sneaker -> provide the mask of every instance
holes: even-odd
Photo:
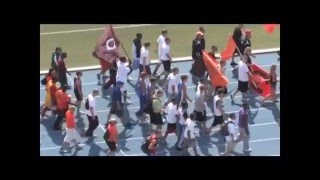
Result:
[[[132,103],[131,101],[127,100],[122,103],[128,105]]]
[[[128,76],[127,77],[127,81],[132,81],[134,79],[132,77]]]
[[[63,154],[66,153],[70,153],[71,151],[71,149],[67,149],[69,150],[62,148],[61,147],[59,153]]]
[[[252,152],[252,149],[250,148],[246,149],[244,149],[243,152]]]

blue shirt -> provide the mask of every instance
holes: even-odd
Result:
[[[113,104],[114,103],[118,101],[121,103],[122,99],[122,94],[120,88],[121,87],[116,87],[118,86],[114,87],[113,86],[112,99]]]

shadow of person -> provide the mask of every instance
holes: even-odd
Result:
[[[280,110],[278,106],[273,102],[267,102],[264,107],[269,110],[271,110],[272,114],[274,118],[275,122],[280,123]]]
[[[85,127],[84,118],[82,117],[77,117],[77,122],[76,123],[77,129],[80,135],[80,136],[84,136],[85,134]]]
[[[134,135],[128,135],[129,131],[128,133],[128,128],[124,128],[122,132],[121,130],[121,133],[118,134],[118,138],[122,140],[117,141],[119,142],[118,143],[123,151],[130,151],[130,150],[126,145],[128,137],[129,138],[133,136]]]
[[[210,139],[211,139],[210,135],[205,134],[201,134],[201,136],[200,137],[196,137],[198,147],[200,148],[196,149],[200,151],[206,156],[212,156],[209,152],[208,150],[211,145],[210,143]]]
[[[210,142],[214,144],[217,147],[219,155],[221,155],[219,154],[225,152],[225,146],[226,140],[225,142],[225,137],[220,134],[220,131],[217,131],[215,132],[211,135],[211,137],[215,137],[217,140],[218,141],[214,141],[210,140]]]
[[[86,144],[89,146],[90,146],[88,154],[88,156],[99,156],[100,151],[105,152],[105,150],[104,150],[99,146],[95,143],[93,138],[90,138],[90,140],[89,138],[87,142],[86,140]]]
[[[132,81],[127,81],[128,84],[133,87],[136,93],[137,93],[136,88],[137,82],[138,82],[137,80],[134,84]]]
[[[63,141],[65,135],[65,131],[54,131],[53,129],[53,125],[56,119],[56,116],[49,116],[48,119],[44,120],[40,120],[42,121],[40,123],[45,127],[47,134],[51,139],[53,143],[57,145],[61,145]]]
[[[112,89],[114,88],[111,87],[109,88],[106,90],[105,91],[102,87],[101,89],[101,93],[102,93],[101,97],[104,99],[109,100],[108,97],[109,96],[113,95],[112,94]]]

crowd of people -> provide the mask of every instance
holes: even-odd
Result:
[[[145,140],[149,142],[147,148],[148,154],[152,156],[156,155],[159,144],[165,143],[168,135],[174,133],[176,137],[175,147],[182,155],[186,154],[189,147],[193,149],[193,154],[198,156],[195,127],[198,123],[200,127],[200,134],[210,134],[214,127],[227,127],[226,142],[226,150],[220,155],[231,155],[237,143],[243,141],[243,151],[248,152],[252,151],[249,145],[250,133],[248,123],[248,98],[249,81],[251,77],[250,66],[252,62],[251,57],[255,57],[251,52],[251,30],[244,30],[242,23],[234,29],[233,38],[237,46],[234,55],[241,57],[237,64],[232,56],[231,65],[238,74],[238,88],[231,97],[233,103],[236,94],[241,91],[243,104],[237,117],[235,113],[226,113],[223,104],[223,99],[228,93],[227,87],[214,87],[208,79],[208,74],[202,56],[202,50],[205,50],[205,28],[201,26],[196,33],[195,38],[192,42],[192,52],[193,64],[191,69],[192,81],[198,86],[193,100],[188,94],[186,83],[190,80],[187,75],[179,75],[179,67],[171,67],[173,59],[170,46],[171,41],[167,30],[162,30],[155,47],[159,61],[152,72],[150,65],[150,54],[152,46],[150,42],[142,42],[143,37],[142,33],[137,33],[132,45],[132,63],[130,58],[125,56],[119,56],[109,70],[109,79],[103,74],[107,71],[102,67],[101,73],[97,74],[98,84],[102,84],[102,92],[112,87],[111,108],[107,118],[104,138],[109,148],[108,155],[115,155],[118,139],[117,122],[115,118],[124,119],[124,105],[130,105],[126,84],[134,79],[130,76],[133,70],[139,70],[139,75],[135,87],[140,103],[140,107],[136,114],[142,124],[150,124],[150,136]],[[69,152],[72,148],[81,149],[80,143],[82,137],[76,129],[76,118],[85,114],[90,125],[83,136],[90,138],[95,130],[99,125],[99,121],[96,110],[96,102],[95,98],[101,92],[95,88],[85,99],[82,90],[82,72],[76,72],[74,79],[74,94],[76,98],[75,102],[71,101],[71,94],[66,91],[71,88],[67,82],[66,73],[68,73],[64,60],[67,56],[58,46],[52,56],[52,67],[41,83],[46,87],[45,102],[41,110],[41,117],[45,119],[47,110],[52,110],[52,115],[57,115],[53,129],[58,131],[62,130],[62,123],[65,118],[66,125],[66,135],[60,150],[61,153]],[[277,82],[276,66],[272,65],[270,71],[271,94],[262,101],[270,100],[277,102],[275,94]],[[214,122],[208,126],[206,122],[207,118],[208,101],[212,101],[213,106]],[[219,49],[214,44],[208,54],[218,60],[215,54]],[[220,70],[224,75],[226,68],[226,61],[220,60]],[[81,104],[85,101],[85,112],[81,112]],[[194,109],[189,108],[189,103],[194,103]],[[165,132],[162,131],[162,125],[167,125]],[[164,83],[159,82],[164,76]],[[56,83],[60,81],[60,88]]]

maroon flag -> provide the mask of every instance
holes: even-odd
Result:
[[[101,60],[104,60],[110,63],[113,63],[117,56],[119,55],[118,48],[120,44],[120,42],[114,33],[114,31],[111,25],[110,25],[106,27],[103,33],[98,40],[96,44],[95,49],[93,55],[97,58]]]

